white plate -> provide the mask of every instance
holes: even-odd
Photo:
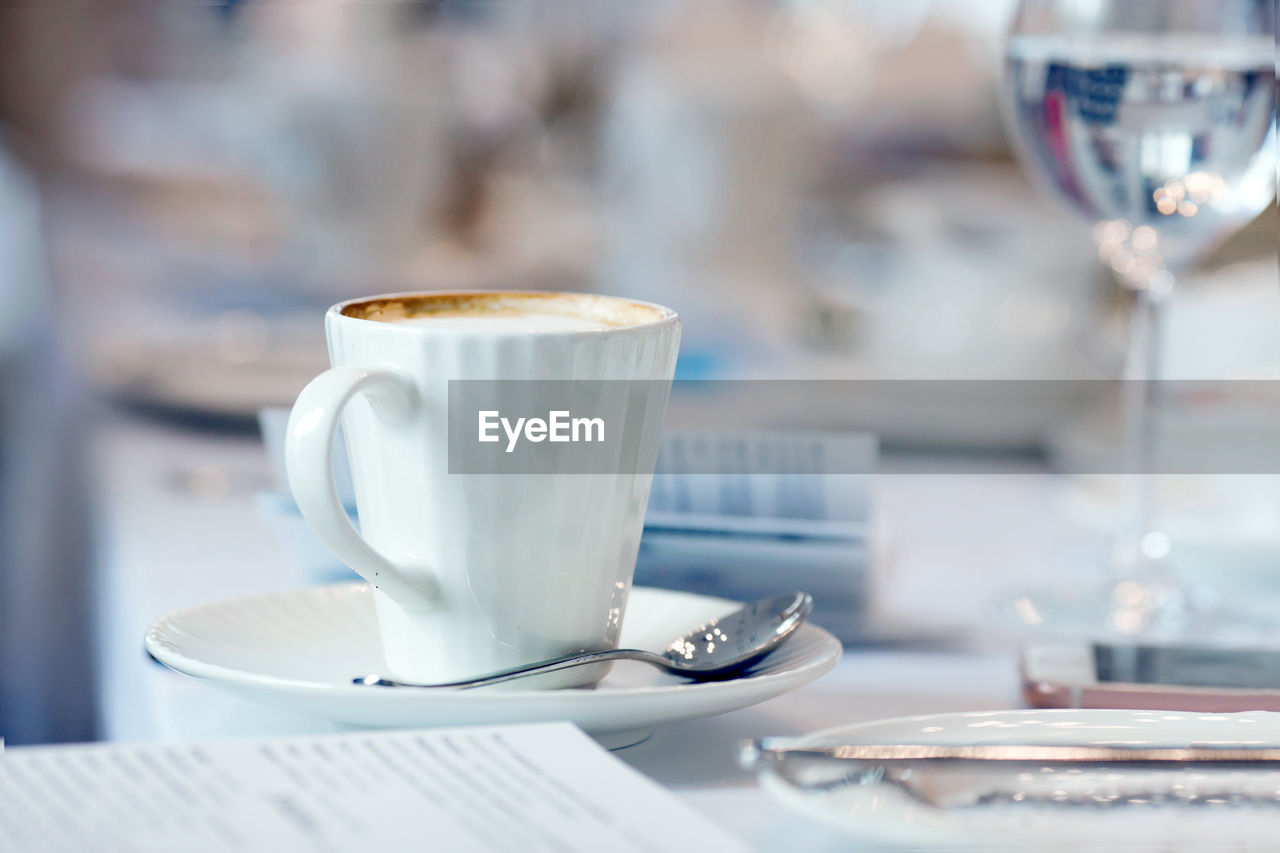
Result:
[[[379,644],[372,601],[366,583],[352,583],[310,588],[208,604],[181,611],[159,620],[146,633],[146,647],[156,659],[176,670],[253,701],[350,725],[370,727],[408,727],[568,720],[613,746],[639,741],[657,724],[717,714],[746,707],[809,683],[834,667],[843,649],[837,639],[817,626],[805,624],[790,640],[744,677],[720,682],[691,683],[640,663],[619,663],[595,689],[535,690],[508,687],[460,691],[377,688],[352,685],[353,676],[387,671]],[[735,602],[693,594],[637,587],[631,593],[621,638],[622,646],[659,649],[700,623],[738,608]]]
[[[803,790],[766,771],[761,776],[762,785],[785,805],[871,845],[914,848],[939,847],[950,849],[1150,849],[1167,850],[1209,847],[1216,849],[1271,849],[1280,830],[1280,805],[1177,808],[1157,806],[1047,806],[1018,804],[945,810],[924,804],[891,785],[853,780],[820,793]],[[1280,746],[1280,714],[1264,712],[1217,714],[1108,710],[1025,710],[944,714],[874,721],[825,730],[804,738],[808,744],[868,743],[972,745],[979,744],[1091,745],[1136,747],[1183,746],[1193,743],[1226,746]],[[1128,771],[1116,771],[1107,777],[1108,784],[1123,788]]]

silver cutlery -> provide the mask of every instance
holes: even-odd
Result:
[[[367,686],[464,689],[495,684],[595,663],[622,660],[634,660],[654,665],[691,680],[720,680],[740,674],[777,648],[801,626],[812,610],[812,598],[806,593],[798,591],[748,604],[725,616],[698,626],[673,642],[661,653],[636,649],[625,649],[579,653],[514,667],[471,679],[432,684],[404,682],[372,674],[352,679],[354,684]]]
[[[771,775],[810,793],[824,794],[852,786],[886,784],[929,806],[948,809],[1015,804],[1103,808],[1127,805],[1235,806],[1280,806],[1280,747],[1223,747],[1193,744],[1185,747],[1133,747],[1081,745],[965,745],[867,744],[809,745],[796,738],[766,738],[744,743],[738,757],[742,767]]]
[[[742,762],[751,768],[765,762],[803,758],[886,763],[947,761],[1051,764],[1055,763],[1088,764],[1165,763],[1230,764],[1261,762],[1280,762],[1280,747],[1222,747],[1191,744],[1186,747],[1127,747],[1080,745],[975,745],[849,744],[812,746],[793,738],[769,737],[743,744]]]

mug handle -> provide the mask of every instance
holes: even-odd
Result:
[[[420,401],[413,382],[398,372],[384,368],[333,367],[316,377],[301,392],[291,412],[286,433],[285,455],[288,480],[299,510],[317,537],[343,562],[376,588],[404,606],[419,608],[433,607],[438,587],[432,574],[417,569],[411,574],[372,547],[353,526],[342,504],[333,478],[332,461],[335,433],[344,407],[358,395],[366,395],[378,417],[392,427],[408,423]]]

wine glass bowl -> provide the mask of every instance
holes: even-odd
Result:
[[[1172,285],[1166,270],[1178,270],[1256,216],[1274,198],[1276,169],[1274,8],[1271,0],[1167,0],[1157,3],[1132,0],[1086,3],[1075,0],[1025,0],[1019,8],[1006,45],[1004,102],[1021,161],[1038,184],[1094,226],[1100,254],[1126,285],[1140,289],[1153,284],[1162,293]],[[1096,15],[1082,14],[1086,6],[1098,10]]]

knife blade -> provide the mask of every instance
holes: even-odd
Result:
[[[1183,747],[1141,747],[1110,745],[1039,745],[993,744],[971,745],[895,744],[855,744],[811,745],[803,739],[767,737],[744,743],[741,758],[744,767],[751,768],[763,763],[791,758],[831,759],[845,761],[894,763],[903,762],[990,762],[1096,764],[1131,763],[1185,764],[1224,764],[1280,762],[1280,747],[1194,744]]]

